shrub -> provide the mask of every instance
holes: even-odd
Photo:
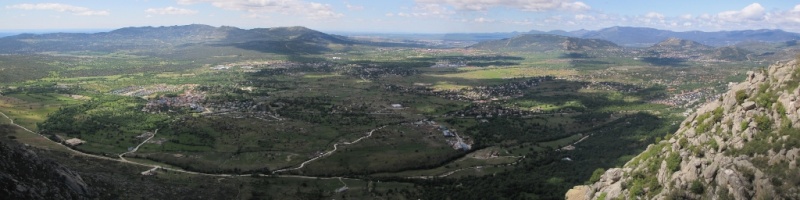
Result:
[[[601,193],[597,198],[597,200],[605,200],[607,195],[607,193],[605,192]]]
[[[741,104],[743,103],[745,99],[749,98],[747,93],[743,90],[738,90],[740,91],[736,91],[735,96],[735,98],[737,102],[737,104]]]
[[[688,143],[688,139],[684,137],[680,139],[679,142],[679,146],[682,148],[686,148],[686,147]]]
[[[689,189],[690,189],[691,192],[697,194],[701,194],[703,193],[705,188],[704,187],[702,183],[698,180],[694,180],[691,184]]]
[[[667,168],[670,172],[674,172],[679,170],[680,168],[680,162],[683,160],[677,152],[672,152],[667,158],[666,160],[667,164]]]
[[[770,130],[772,125],[772,121],[769,116],[765,115],[755,116],[755,121],[757,124],[757,129],[761,131],[765,131],[765,132]]]
[[[719,149],[719,146],[715,139],[714,140],[713,138],[708,141],[710,142],[707,142],[708,147],[715,150]]]
[[[599,180],[604,173],[605,171],[605,169],[601,168],[597,168],[593,173],[589,180],[589,182],[590,184],[599,181]]]

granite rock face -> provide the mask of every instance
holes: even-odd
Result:
[[[717,100],[704,105],[683,121],[680,128],[670,137],[648,147],[646,151],[625,164],[623,168],[611,168],[596,182],[583,188],[583,199],[779,199],[800,199],[800,170],[796,167],[800,155],[800,101],[800,69],[797,61],[775,63],[767,69],[747,73],[747,80],[734,86]]]
[[[95,196],[81,177],[75,172],[51,160],[39,156],[34,152],[19,144],[4,142],[0,142],[0,196],[4,199],[90,199]]]

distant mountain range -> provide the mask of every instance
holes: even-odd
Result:
[[[794,40],[800,40],[800,34],[774,29],[706,32],[700,31],[694,31],[680,32],[650,28],[636,27],[611,27],[598,30],[587,30],[565,31],[561,30],[543,31],[534,30],[527,32],[507,32],[485,33],[460,33],[438,34],[391,34],[392,37],[405,37],[409,39],[443,40],[448,41],[473,41],[477,42],[503,39],[525,34],[544,34],[557,35],[588,39],[601,39],[610,41],[622,46],[637,47],[647,47],[670,38],[676,38],[695,41],[704,45],[719,47],[733,45],[743,42],[782,42]],[[383,34],[369,34],[372,36],[380,36]]]
[[[128,27],[107,32],[91,33],[70,33],[22,34],[0,38],[0,53],[29,53],[55,51],[74,51],[159,50],[168,51],[178,48],[204,46],[226,46],[271,53],[290,54],[315,54],[336,49],[348,48],[352,45],[420,47],[427,43],[418,41],[430,40],[473,41],[464,44],[474,44],[470,48],[507,51],[528,51],[565,50],[571,51],[631,47],[645,47],[658,51],[668,48],[689,52],[696,50],[710,50],[725,46],[745,44],[722,50],[718,55],[728,55],[741,58],[743,54],[755,53],[760,55],[774,53],[777,46],[795,47],[800,34],[777,30],[755,30],[704,32],[699,31],[679,32],[649,28],[631,27],[614,27],[593,31],[586,30],[568,31],[541,31],[498,33],[421,34],[409,34],[405,40],[403,34],[385,34],[395,40],[369,39],[382,34],[372,35],[368,37],[350,37],[325,33],[303,27],[287,27],[244,29],[227,26],[218,27],[194,24],[195,25],[151,27]]]
[[[0,53],[24,53],[54,51],[102,51],[151,49],[169,49],[195,45],[231,46],[251,50],[266,52],[292,54],[318,53],[327,50],[332,46],[364,45],[387,46],[395,45],[400,46],[409,44],[377,42],[355,40],[348,37],[328,34],[303,27],[288,27],[245,29],[227,26],[217,27],[197,24],[193,25],[152,27],[128,27],[106,32],[88,34],[82,33],[22,34],[0,38]]]
[[[558,35],[544,34],[523,34],[507,39],[486,41],[478,43],[469,47],[470,48],[498,51],[547,51],[554,50],[577,51],[603,49],[618,48],[619,46],[610,41],[598,39],[585,39]]]
[[[766,29],[756,30],[727,31],[707,32],[697,31],[679,32],[649,28],[633,27],[612,27],[594,31],[579,31],[567,32],[568,35],[576,37],[608,40],[620,45],[627,46],[648,46],[665,40],[669,38],[677,38],[699,42],[699,43],[712,46],[726,46],[748,41],[773,42],[781,42],[793,40],[800,40],[800,34],[788,32],[776,29],[770,30]]]

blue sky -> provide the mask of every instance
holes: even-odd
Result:
[[[223,25],[250,28],[288,26],[303,26],[324,31],[407,33],[498,32],[540,30],[569,30],[586,29],[593,30],[614,26],[638,26],[680,31],[695,30],[707,31],[757,29],[781,29],[800,33],[800,2],[781,0],[670,0],[649,1],[641,0],[406,0],[113,0],[73,0],[69,1],[47,0],[0,0],[0,31],[29,30],[110,29],[133,26],[164,26],[194,24]]]

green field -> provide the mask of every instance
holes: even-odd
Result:
[[[421,51],[411,48],[334,47],[347,52],[340,54],[285,55],[221,46],[204,48],[187,47],[176,54],[148,56],[127,52],[69,52],[46,55],[14,56],[0,55],[6,62],[21,63],[25,60],[45,60],[27,76],[1,84],[0,109],[19,124],[47,135],[81,139],[87,142],[73,148],[89,153],[114,157],[142,143],[148,134],[158,132],[136,152],[125,155],[132,161],[212,174],[267,174],[292,175],[309,176],[314,178],[241,177],[236,179],[246,197],[260,198],[288,196],[343,198],[390,196],[458,196],[488,191],[482,185],[510,186],[526,185],[515,190],[559,198],[568,187],[586,180],[594,169],[618,166],[646,147],[651,142],[669,132],[685,108],[656,103],[672,96],[697,89],[716,91],[730,80],[738,80],[742,68],[720,64],[686,63],[695,67],[662,67],[615,54],[595,57],[569,58],[564,51],[499,53],[475,50],[465,51]],[[38,135],[16,132],[16,141],[44,148],[63,148]],[[468,66],[456,68],[430,68],[439,61],[463,61]],[[161,178],[182,182],[193,178],[171,172],[157,175]],[[343,177],[350,190],[342,194],[334,192],[344,184],[328,177]],[[472,146],[468,151],[452,148],[456,140]],[[458,134],[458,138],[444,136],[440,125]],[[386,126],[353,144],[373,129]],[[555,150],[573,144],[574,150]],[[346,57],[334,61],[329,57]],[[574,143],[587,136],[585,141]]]

